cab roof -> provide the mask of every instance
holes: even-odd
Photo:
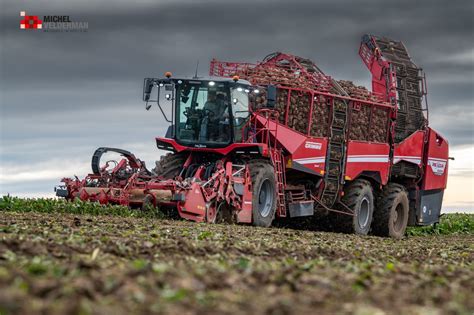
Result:
[[[167,80],[179,80],[194,81],[192,80],[199,81],[206,81],[225,82],[234,82],[233,78],[228,77],[212,76],[197,76],[199,77],[193,76],[194,77],[189,76],[185,76],[173,77],[173,76],[168,79],[169,78],[162,78],[160,79]],[[236,83],[251,85],[251,84],[248,80],[239,79]]]

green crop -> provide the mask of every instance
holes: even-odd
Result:
[[[127,217],[138,217],[163,218],[164,215],[157,208],[149,208],[144,211],[123,206],[117,205],[102,205],[96,202],[85,202],[78,200],[71,202],[61,199],[44,198],[32,199],[25,199],[6,195],[0,198],[0,211],[25,212],[56,213],[65,213],[81,215],[81,214],[94,215],[113,215]],[[452,214],[446,214],[441,217],[440,223],[431,226],[421,227],[409,227],[406,232],[410,236],[437,235],[460,234],[474,234],[474,214],[469,214],[456,213]],[[211,232],[205,231],[198,236],[198,239],[203,240],[213,236]]]
[[[0,211],[25,212],[56,213],[64,213],[82,215],[112,215],[128,217],[162,217],[158,210],[152,211],[142,211],[139,209],[133,209],[125,206],[117,205],[102,205],[98,203],[90,202],[85,202],[78,200],[71,202],[64,199],[41,198],[35,199],[30,198],[26,199],[9,196],[7,195],[0,198]]]
[[[451,214],[444,214],[440,219],[439,223],[431,226],[419,227],[409,227],[407,230],[407,234],[412,236],[433,235],[463,234],[474,234],[474,214],[458,213],[453,213]]]

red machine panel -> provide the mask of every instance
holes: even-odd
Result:
[[[307,169],[320,175],[324,175],[326,161],[327,143],[327,138],[308,138],[300,146],[291,156],[292,161],[291,166],[293,168],[302,170]]]
[[[425,131],[420,130],[414,133],[410,136],[401,142],[395,145],[394,153],[393,164],[395,164],[401,161],[405,161],[421,166],[422,162],[424,144]]]
[[[389,154],[390,148],[388,144],[364,142],[356,141],[348,141],[345,175],[348,180],[352,180],[358,177],[363,171],[370,171],[379,173],[382,184],[385,185],[388,180],[390,162],[389,164]]]
[[[441,135],[431,128],[428,128],[429,138],[426,151],[426,155],[424,159],[425,169],[425,175],[422,186],[423,190],[442,189],[446,188],[448,172],[448,158],[449,154],[448,143]]]
[[[319,175],[324,175],[326,157],[327,147],[327,138],[321,137],[308,137],[286,126],[279,124],[277,128],[275,121],[268,121],[270,133],[282,148],[288,151],[291,162],[286,166],[289,168],[293,168],[302,171]],[[263,118],[258,118],[263,122]]]
[[[280,124],[277,125],[274,121],[268,121],[263,117],[258,117],[258,119],[264,126],[265,122],[268,126],[269,131],[272,136],[272,138],[286,150],[291,154],[297,151],[304,143],[308,138],[308,137],[284,125]]]

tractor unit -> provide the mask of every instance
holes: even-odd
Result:
[[[440,134],[428,126],[427,94],[425,77],[421,69],[414,64],[402,42],[366,34],[362,39],[359,54],[372,75],[372,92],[349,81],[337,81],[326,75],[310,60],[283,53],[272,53],[256,64],[211,60],[209,77],[174,77],[168,71],[163,78],[148,78],[144,80],[143,97],[147,110],[155,102],[170,125],[165,136],[156,138],[157,148],[168,151],[150,171],[143,162],[126,150],[105,147],[97,148],[92,158],[92,173],[83,178],[64,178],[56,190],[57,196],[71,200],[78,199],[106,204],[117,204],[145,209],[157,208],[185,219],[198,222],[230,222],[269,227],[275,219],[284,220],[305,216],[311,221],[320,218],[334,218],[335,224],[358,234],[371,234],[402,238],[408,225],[426,225],[438,222],[447,181],[448,143]],[[108,152],[114,152],[124,156],[120,160],[101,163],[101,156]]]

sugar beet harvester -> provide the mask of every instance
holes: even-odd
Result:
[[[360,234],[374,234],[399,238],[403,236],[407,225],[424,225],[438,222],[447,177],[448,143],[441,135],[428,126],[425,75],[411,60],[403,43],[366,34],[362,39],[359,54],[372,75],[372,92],[349,81],[336,81],[326,75],[310,60],[282,53],[271,54],[258,64],[211,61],[210,77],[175,78],[168,72],[164,78],[148,78],[144,80],[143,99],[148,105],[155,101],[170,125],[165,137],[156,138],[157,147],[171,152],[161,158],[153,170],[148,170],[143,162],[128,151],[106,147],[97,149],[92,158],[92,172],[83,179],[63,178],[63,185],[56,188],[57,195],[72,200],[76,198],[108,204],[120,204],[148,209],[156,207],[185,219],[201,222],[229,221],[267,227],[277,218],[311,217],[316,220],[323,219]],[[120,153],[124,159],[100,164],[101,156],[108,151]],[[172,113],[170,118],[165,113],[168,108]]]

